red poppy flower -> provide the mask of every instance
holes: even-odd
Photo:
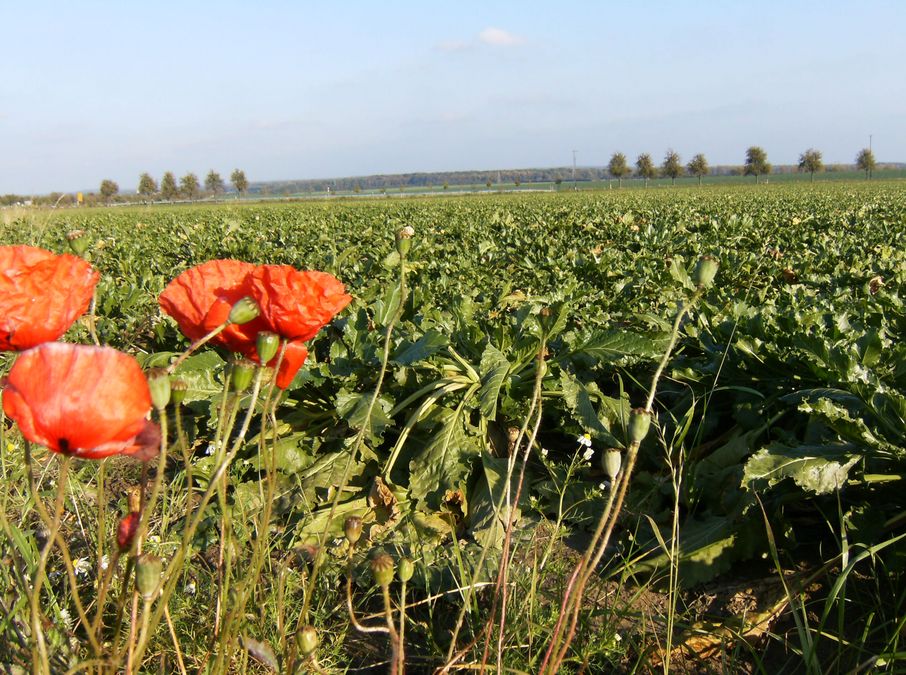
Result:
[[[98,459],[116,454],[132,455],[145,461],[156,453],[160,438],[158,427],[146,419],[151,403],[147,381],[135,358],[111,348],[61,343],[46,343],[21,353],[12,367],[3,394],[3,408],[7,415],[16,421],[24,437],[53,451],[87,459]]]
[[[193,341],[201,338],[225,322],[233,305],[242,298],[252,294],[247,280],[249,275],[256,267],[252,264],[228,259],[210,261],[185,271],[169,283],[159,298],[159,303],[163,311],[175,319],[183,333]],[[257,333],[268,328],[260,318],[241,325],[231,324],[211,340],[212,344],[220,345],[234,352],[245,353],[251,345],[253,349]]]
[[[191,339],[198,339],[225,322],[234,303],[248,295],[257,302],[261,311],[259,317],[245,324],[229,326],[211,341],[258,362],[255,338],[260,331],[271,331],[288,341],[275,383],[281,388],[287,388],[305,360],[308,352],[303,343],[312,337],[350,302],[351,298],[336,278],[324,272],[301,272],[289,266],[266,265],[258,266],[233,260],[214,260],[184,272],[167,286],[159,300],[162,310],[176,320],[184,334]],[[275,365],[276,357],[268,365]]]
[[[22,350],[60,338],[88,308],[100,274],[81,258],[67,254],[59,255],[42,249],[26,246],[2,246],[0,250],[0,351]]]
[[[286,265],[261,265],[251,273],[249,280],[252,290],[252,296],[259,304],[262,318],[271,326],[273,331],[286,339],[306,341],[310,339],[340,311],[348,305],[351,300],[342,283],[332,275],[317,271],[300,271]]]

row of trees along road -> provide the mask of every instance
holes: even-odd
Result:
[[[660,168],[655,166],[650,154],[644,153],[638,156],[635,165],[635,175],[645,179],[647,188],[648,181],[660,174],[671,179],[672,184],[683,174],[684,170],[679,154],[672,149],[668,149]],[[758,146],[752,146],[747,149],[742,170],[743,175],[754,176],[757,184],[760,176],[771,174],[772,166],[768,161],[766,151]],[[821,152],[812,147],[800,154],[798,165],[799,171],[809,174],[812,181],[815,173],[823,171],[824,167]],[[621,188],[623,178],[631,176],[633,172],[624,153],[616,152],[612,156],[608,165],[608,173],[618,180]],[[709,174],[709,166],[704,154],[698,152],[685,166],[685,172],[692,176],[697,177],[700,185],[703,177]],[[869,180],[877,164],[871,149],[863,148],[856,157],[856,167],[865,173]]]
[[[137,192],[140,196],[147,199],[158,195],[165,200],[172,200],[180,197],[188,199],[195,199],[201,195],[201,185],[197,176],[191,172],[187,173],[180,179],[178,185],[173,172],[167,172],[162,176],[159,187],[156,180],[148,173],[141,174],[139,181]],[[211,170],[206,176],[204,184],[204,193],[211,195],[216,195],[224,193],[226,189],[225,182],[218,172]],[[235,169],[230,176],[230,181],[240,196],[248,189],[248,181],[243,170]],[[117,183],[106,178],[101,183],[99,192],[107,202],[119,193],[119,187]]]

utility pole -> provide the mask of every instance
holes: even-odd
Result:
[[[573,158],[573,166],[572,175],[574,187],[574,191],[577,191],[576,176],[576,156],[577,150],[572,150]]]
[[[872,142],[873,136],[874,135],[870,134],[869,139],[870,139],[869,146],[869,151],[872,152]]]

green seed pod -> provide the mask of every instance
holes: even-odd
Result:
[[[272,332],[264,331],[257,334],[256,347],[258,356],[261,364],[266,365],[276,356],[280,345],[280,337]]]
[[[80,256],[86,251],[90,242],[88,238],[83,230],[75,230],[68,233],[66,236],[70,249],[75,255]]]
[[[306,625],[296,633],[296,640],[299,651],[305,656],[311,655],[316,649],[319,643],[319,638],[317,630],[312,625]]]
[[[397,573],[400,580],[407,583],[412,577],[414,573],[414,563],[409,557],[402,557],[399,562],[399,567]]]
[[[380,553],[371,559],[369,564],[371,572],[375,582],[382,587],[389,586],[394,576],[395,567],[393,559],[387,553]]]
[[[405,226],[396,232],[395,238],[397,251],[401,257],[405,257],[411,246],[411,239],[415,233],[414,229],[410,226]]]
[[[186,393],[188,389],[188,385],[185,380],[176,378],[171,380],[170,384],[171,394],[171,400],[175,406],[181,405],[186,396]]]
[[[152,599],[155,592],[160,581],[162,570],[162,562],[160,558],[154,555],[148,554],[142,554],[138,559],[136,565],[136,585],[139,592],[143,599],[148,600]]]
[[[246,296],[239,300],[232,306],[228,319],[231,324],[244,324],[249,322],[259,316],[260,312],[260,308],[253,298]]]
[[[720,264],[717,258],[709,255],[705,255],[700,258],[693,273],[693,281],[698,288],[710,288],[712,285]]]
[[[231,382],[233,390],[237,392],[242,392],[249,388],[256,365],[254,362],[244,358],[238,358],[231,361]]]
[[[628,434],[630,443],[638,444],[645,438],[649,430],[651,418],[650,412],[643,408],[637,408],[632,410],[630,414]]]
[[[169,402],[171,397],[171,385],[169,376],[165,369],[161,368],[153,368],[148,371],[147,376],[152,403],[158,411],[164,410]]]
[[[604,469],[611,481],[615,480],[620,471],[622,459],[622,454],[618,448],[610,448],[603,451],[602,464]]]
[[[345,519],[344,528],[345,536],[351,545],[355,545],[362,535],[363,526],[363,522],[361,518],[357,516],[350,516]]]

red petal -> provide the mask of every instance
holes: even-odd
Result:
[[[71,255],[57,255],[41,249],[21,247],[0,247],[0,350],[23,350],[44,342],[52,341],[63,335],[88,308],[100,275],[85,260]]]
[[[98,458],[112,454],[132,453],[136,451],[136,438],[147,426],[146,416],[151,406],[150,395],[144,374],[134,358],[110,348],[60,343],[46,343],[21,354],[11,369],[3,400],[4,411],[17,422],[26,439],[56,451],[87,458]]]

